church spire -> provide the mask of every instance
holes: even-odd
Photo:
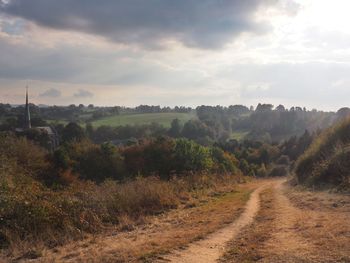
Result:
[[[26,88],[26,102],[25,107],[24,124],[24,128],[26,129],[30,129],[31,127],[30,111],[29,108],[28,91],[28,85]]]

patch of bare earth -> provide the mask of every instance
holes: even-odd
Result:
[[[227,226],[212,234],[207,236],[202,240],[193,243],[188,246],[185,250],[181,251],[175,251],[168,255],[163,258],[162,262],[177,262],[186,263],[199,262],[203,263],[216,262],[220,257],[223,253],[225,249],[226,243],[237,235],[241,229],[253,222],[255,216],[259,209],[259,198],[260,192],[269,184],[266,182],[253,192],[248,202],[245,207],[245,210],[239,218]]]
[[[137,226],[131,225],[128,228],[127,219],[125,219],[125,231],[115,230],[112,229],[106,233],[88,238],[82,241],[72,243],[56,249],[42,251],[42,257],[30,262],[152,262],[158,259],[163,255],[174,249],[184,249],[186,245],[202,238],[229,224],[237,218],[242,212],[251,192],[260,185],[260,182],[252,182],[240,186],[234,185],[230,190],[226,188],[222,191],[217,191],[192,203],[188,203],[182,207],[160,215],[147,218],[144,223]]]
[[[272,188],[265,191],[261,194],[261,208],[254,223],[240,234],[239,237],[231,242],[225,255],[221,260],[223,262],[350,262],[350,223],[349,196],[299,191],[294,190],[279,182]]]

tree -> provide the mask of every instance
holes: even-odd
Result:
[[[350,108],[346,107],[344,107],[342,108],[337,111],[337,115],[338,119],[344,119],[349,116],[350,116]]]
[[[178,120],[177,118],[173,120],[171,124],[171,127],[168,132],[169,136],[173,137],[175,138],[180,137],[182,129],[179,119]]]
[[[62,139],[64,142],[77,141],[82,141],[85,137],[86,139],[86,135],[82,127],[81,127],[76,123],[72,122],[68,124],[67,124],[63,130],[62,133]]]
[[[175,162],[177,166],[178,171],[198,171],[207,170],[212,168],[214,163],[208,148],[195,143],[195,142],[185,139],[177,139],[175,147]]]
[[[87,123],[86,124],[86,128],[85,126],[86,133],[89,138],[93,138],[92,137],[94,133],[94,129],[91,123],[89,122]]]
[[[286,110],[284,106],[282,105],[280,105],[276,107],[276,111],[284,112]]]
[[[208,136],[212,138],[214,137],[213,131],[206,125],[205,124],[198,120],[189,120],[189,121],[185,123],[182,133],[183,136],[189,139],[197,139],[199,138]]]

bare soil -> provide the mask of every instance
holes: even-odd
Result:
[[[251,196],[245,207],[245,211],[241,214],[239,218],[227,226],[201,240],[193,243],[188,247],[184,250],[180,251],[175,251],[167,256],[162,258],[159,262],[180,262],[187,263],[198,262],[205,263],[210,262],[214,262],[219,259],[225,250],[226,243],[236,236],[242,228],[252,223],[256,214],[259,209],[259,196],[261,191],[270,184],[270,182],[266,182],[256,189]]]

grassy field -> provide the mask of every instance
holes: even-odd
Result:
[[[242,141],[249,132],[247,131],[234,131],[233,133],[232,131],[231,138],[232,139],[236,139],[234,140]]]
[[[157,123],[165,127],[170,127],[172,120],[177,118],[183,123],[195,117],[194,113],[146,113],[142,114],[135,114],[117,115],[104,118],[92,122],[93,127],[103,126],[101,125],[115,126],[138,125],[149,124],[153,122]]]

